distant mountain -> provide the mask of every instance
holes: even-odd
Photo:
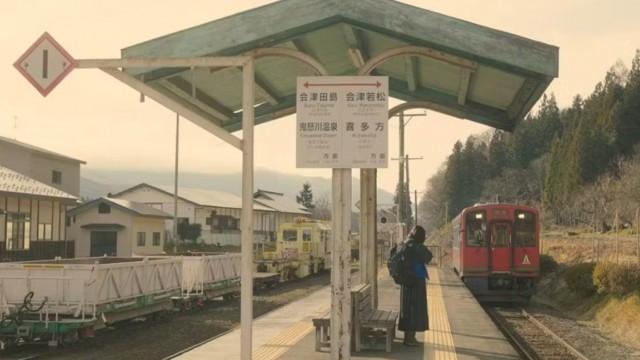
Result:
[[[92,199],[120,191],[143,182],[153,184],[169,186],[173,185],[173,172],[153,171],[121,170],[99,170],[87,168],[83,168],[81,182],[81,198],[86,199]],[[280,192],[293,198],[301,189],[303,184],[306,180],[310,183],[316,199],[324,197],[330,200],[331,188],[331,179],[320,177],[308,177],[292,174],[288,174],[267,170],[255,170],[255,188]],[[180,186],[215,190],[228,192],[240,196],[241,192],[241,173],[217,174],[211,174],[182,172],[179,181]],[[393,203],[393,195],[386,190],[378,189],[378,202],[386,204]],[[359,199],[360,184],[358,179],[353,178],[353,204]]]

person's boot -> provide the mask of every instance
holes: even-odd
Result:
[[[420,343],[416,340],[415,336],[415,332],[405,332],[404,340],[403,343],[405,346],[409,346],[414,347],[419,346]]]

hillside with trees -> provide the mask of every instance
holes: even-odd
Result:
[[[420,221],[430,232],[440,228],[464,208],[475,203],[499,201],[533,205],[542,208],[546,224],[583,226],[599,230],[611,226],[616,211],[624,223],[632,223],[637,209],[640,205],[640,58],[638,50],[629,70],[620,61],[614,65],[587,98],[575,96],[570,107],[560,109],[553,94],[544,96],[538,109],[521,122],[512,134],[498,130],[468,138],[464,143],[457,142],[441,169],[428,181],[419,205]]]

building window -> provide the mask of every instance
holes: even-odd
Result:
[[[161,233],[159,232],[154,232],[153,235],[153,246],[160,246],[161,244]]]
[[[30,247],[30,230],[31,220],[29,214],[8,213],[6,216],[6,227],[7,231],[6,246],[6,250],[28,250]]]
[[[40,241],[52,240],[52,224],[49,224],[42,223],[38,224],[38,233],[37,240]]]
[[[111,212],[111,207],[109,204],[101,203],[98,207],[98,213],[101,214],[110,214]]]
[[[138,232],[137,235],[137,246],[142,247],[144,247],[146,244],[146,233],[144,232]]]
[[[57,170],[53,170],[52,173],[52,183],[55,184],[62,184],[62,172]]]
[[[233,217],[228,215],[213,215],[207,219],[207,225],[210,225],[212,233],[217,232],[222,232],[226,231],[239,230],[238,223],[239,225],[239,221]]]

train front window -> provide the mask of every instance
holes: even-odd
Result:
[[[499,223],[492,226],[492,247],[508,247],[510,243],[509,224]]]
[[[303,234],[302,235],[303,241],[311,241],[312,237],[311,230],[303,230]]]
[[[537,245],[536,238],[536,223],[535,214],[530,212],[522,211],[515,211],[514,232],[514,238],[515,246],[520,247],[534,247]]]
[[[284,230],[283,233],[283,237],[284,241],[297,241],[297,230]]]
[[[467,247],[485,247],[488,245],[486,237],[486,212],[475,212],[467,214],[466,219],[466,229]]]

